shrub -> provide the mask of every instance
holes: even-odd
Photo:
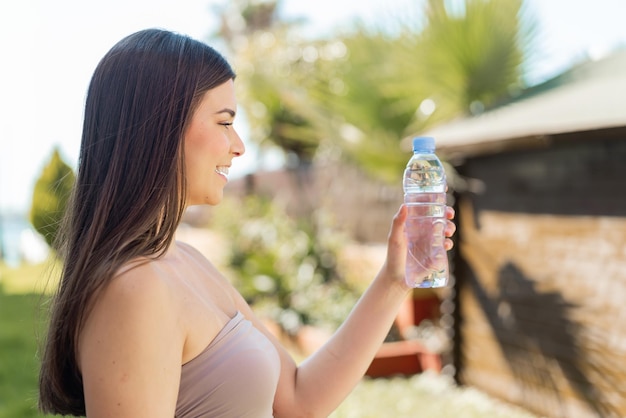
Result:
[[[35,229],[43,236],[50,247],[55,241],[60,222],[64,214],[75,178],[73,171],[61,158],[58,148],[55,148],[49,161],[43,170],[34,187],[30,215],[30,220]]]
[[[335,329],[347,315],[357,299],[356,291],[346,283],[338,272],[336,262],[342,239],[325,224],[321,212],[317,212],[307,221],[297,221],[289,217],[281,207],[266,198],[249,196],[239,200],[225,200],[216,210],[213,225],[227,234],[230,244],[229,265],[234,272],[236,285],[249,303],[278,322],[288,333],[295,333],[302,324],[314,324]]]

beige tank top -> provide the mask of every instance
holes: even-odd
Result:
[[[267,418],[273,416],[273,402],[280,370],[280,362],[278,354],[271,342],[246,319],[239,311],[224,327],[202,353],[182,366],[181,379],[176,409],[176,418],[219,417],[242,417]]]

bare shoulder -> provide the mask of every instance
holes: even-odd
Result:
[[[159,260],[152,260],[148,261],[137,261],[121,268],[113,278],[104,292],[109,292],[115,295],[115,299],[120,298],[135,303],[140,303],[143,301],[152,306],[151,300],[160,305],[169,302],[176,293],[171,293],[175,283],[174,270],[168,267],[166,262]]]
[[[94,315],[98,315],[98,311],[103,311],[108,316],[126,315],[127,320],[144,314],[153,315],[160,311],[174,309],[173,301],[176,293],[172,291],[174,281],[170,272],[159,266],[158,262],[148,261],[122,267],[118,272],[98,295],[93,304]]]
[[[122,268],[98,295],[94,301],[79,341],[80,347],[85,339],[104,333],[112,333],[106,338],[129,338],[124,333],[148,337],[150,333],[159,334],[161,330],[176,326],[177,306],[173,279],[167,269],[160,267],[158,262],[150,261],[136,264],[130,268]],[[159,327],[153,327],[154,322],[159,323]]]

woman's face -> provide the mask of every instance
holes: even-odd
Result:
[[[233,158],[242,155],[245,150],[244,144],[232,126],[237,107],[232,79],[205,93],[193,115],[191,121],[184,134],[185,171],[187,186],[186,194],[188,206],[203,204],[216,205],[222,200],[224,187],[228,180],[228,174]]]

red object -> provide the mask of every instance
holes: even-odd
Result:
[[[367,370],[366,375],[370,377],[387,377],[395,375],[410,375],[423,372],[425,370],[441,371],[442,363],[440,354],[428,352],[420,342],[413,340],[402,340],[404,341],[388,342],[383,344]],[[419,324],[423,319],[436,319],[439,315],[440,300],[436,294],[423,297],[408,297],[403,304],[396,318],[395,323],[401,335],[406,336],[409,329]]]
[[[419,373],[425,370],[441,371],[441,357],[437,354],[429,353],[422,344],[417,341],[408,341],[387,342],[383,344],[365,374],[370,377],[387,377],[395,375],[410,375]]]

